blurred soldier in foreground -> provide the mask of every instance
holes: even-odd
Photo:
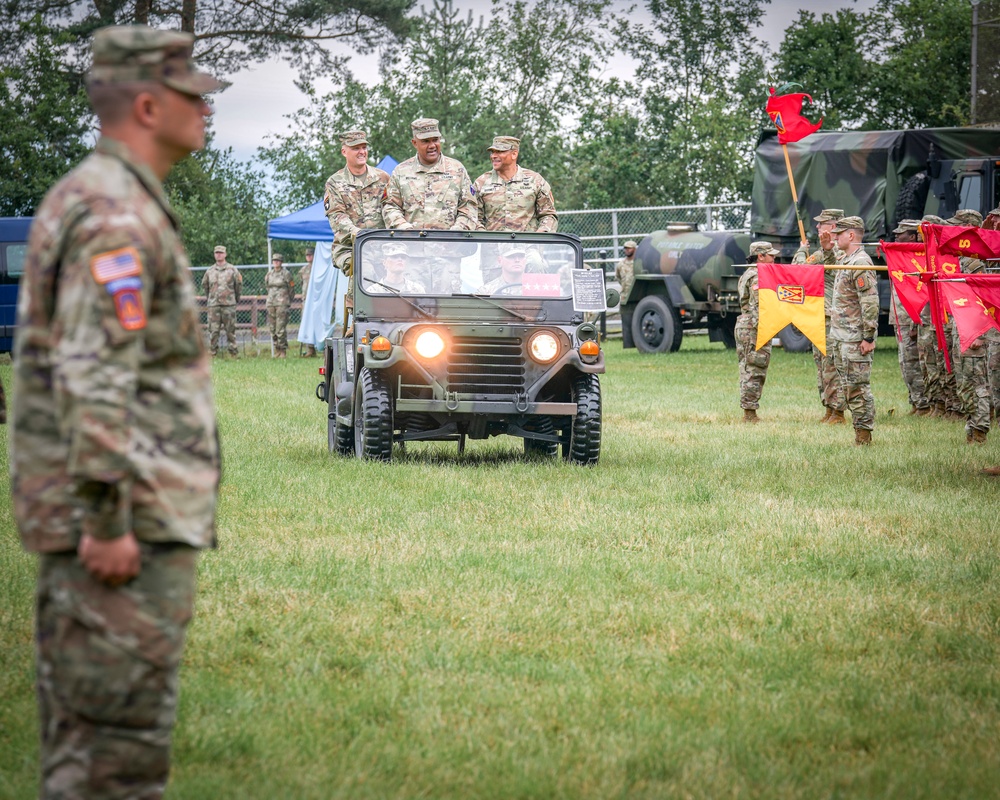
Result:
[[[365,131],[353,131],[341,135],[341,154],[345,157],[346,166],[327,178],[324,197],[324,208],[334,236],[332,257],[334,264],[348,276],[353,276],[353,249],[354,237],[361,229],[385,228],[382,212],[382,197],[390,176],[384,171],[368,165],[369,145]]]
[[[207,315],[210,338],[209,350],[212,356],[217,356],[220,338],[220,332],[223,328],[226,333],[228,351],[232,357],[238,358],[239,354],[236,337],[236,306],[240,299],[242,291],[243,279],[236,267],[226,261],[227,251],[225,246],[219,245],[214,248],[215,264],[206,271],[202,284],[207,303]]]
[[[615,267],[614,276],[621,286],[620,298],[622,340],[624,349],[634,347],[631,329],[632,319],[634,308],[630,306],[626,308],[627,301],[634,283],[634,259],[637,245],[635,241],[629,240],[623,244],[624,256]]]
[[[204,145],[205,120],[212,112],[202,95],[223,85],[194,68],[192,35],[137,26],[104,28],[95,33],[87,90],[102,130],[95,151],[50,190],[35,214],[19,300],[11,452],[14,510],[24,547],[40,554],[37,600],[37,678],[41,723],[41,796],[49,798],[160,798],[168,781],[171,732],[176,716],[178,677],[186,627],[192,615],[197,551],[215,545],[214,519],[219,475],[219,457],[210,370],[187,257],[161,183],[175,163]]]
[[[850,216],[839,219],[833,230],[837,245],[845,255],[841,264],[857,268],[837,270],[834,285],[831,315],[830,336],[827,346],[833,353],[846,404],[851,410],[856,445],[871,445],[875,416],[875,405],[870,386],[872,354],[876,347],[879,304],[875,271],[865,267],[873,267],[872,261],[862,246],[864,223],[860,217]]]
[[[820,423],[841,424],[845,422],[844,411],[846,407],[839,377],[837,373],[832,354],[829,350],[825,355],[813,344],[812,351],[817,370],[817,386],[821,402],[825,409],[824,416],[820,419]],[[808,242],[803,241],[793,257],[792,264],[816,264],[837,263],[843,258],[843,254],[833,241],[832,231],[837,221],[844,217],[844,211],[840,209],[824,209],[815,219],[820,248],[809,255]],[[835,270],[825,270],[824,275],[824,302],[826,337],[828,342],[830,334],[830,317]]]
[[[510,136],[496,136],[489,148],[492,170],[478,177],[472,187],[473,200],[478,230],[505,231],[554,232],[557,228],[558,220],[551,188],[541,175],[518,165],[520,139]],[[493,280],[500,272],[499,263],[486,261],[481,267],[484,283]]]
[[[422,118],[411,122],[412,142],[417,154],[398,165],[390,177],[385,192],[382,211],[387,228],[401,229],[476,230],[477,222],[468,173],[459,161],[443,156],[441,149],[443,142],[436,119]],[[455,292],[461,290],[460,259],[443,257],[434,258],[434,252],[429,252],[426,264],[430,272],[420,275],[420,281],[431,291]]]
[[[908,398],[911,405],[910,415],[927,416],[931,410],[931,405],[924,391],[923,375],[921,370],[918,343],[918,326],[910,317],[899,301],[894,285],[891,290],[890,322],[896,333],[898,348],[898,357],[901,373],[908,392]],[[896,242],[910,243],[918,241],[919,220],[902,220],[894,231]]]
[[[950,343],[958,397],[966,420],[965,428],[967,444],[985,444],[991,421],[991,397],[987,365],[988,347],[986,333],[977,338],[963,354],[960,348],[960,337],[957,325],[952,324],[952,337]],[[974,209],[962,209],[948,220],[948,224],[978,228],[982,223],[982,215]],[[986,264],[977,258],[960,257],[962,274],[974,274],[983,272]]]
[[[756,350],[759,317],[758,272],[756,264],[765,263],[774,263],[779,251],[773,248],[769,242],[757,241],[750,244],[749,257],[753,261],[740,278],[738,284],[741,313],[737,320],[735,328],[740,382],[740,405],[744,412],[744,423],[759,423],[757,411],[771,355],[771,342]]]
[[[287,349],[287,326],[291,301],[294,295],[294,283],[290,271],[283,267],[283,256],[279,253],[272,253],[272,268],[266,273],[265,284],[268,292],[266,300],[266,309],[274,357],[285,358]]]
[[[306,263],[299,271],[299,280],[301,287],[301,291],[303,306],[305,308],[315,251],[315,247],[307,247],[305,251],[305,259]],[[310,344],[306,346],[305,352],[301,352],[302,357],[316,357],[316,350],[314,345]]]

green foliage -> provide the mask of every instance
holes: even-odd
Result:
[[[1000,749],[1000,596],[996,480],[977,475],[998,450],[966,447],[960,424],[909,416],[892,339],[880,339],[871,377],[879,411],[872,448],[854,448],[850,426],[821,426],[812,356],[774,351],[758,426],[740,422],[736,353],[687,336],[680,353],[650,358],[608,342],[602,459],[594,470],[522,459],[514,439],[470,442],[462,459],[453,444],[411,444],[401,461],[382,465],[337,458],[326,452],[326,406],[314,399],[316,361],[253,359],[212,364],[225,465],[218,515],[219,548],[200,557],[196,614],[188,634],[168,796],[210,800],[369,798],[913,798],[923,800],[994,797]],[[17,547],[6,469],[0,481],[0,797],[36,797],[38,738],[32,666],[34,558]]]
[[[231,150],[216,150],[210,145],[176,165],[165,182],[165,189],[171,204],[180,217],[182,234],[192,265],[209,265],[214,263],[213,249],[216,244],[227,245],[229,262],[237,264],[267,263],[266,226],[268,220],[276,215],[260,173],[234,159]],[[290,246],[288,260],[296,258],[295,248]]]
[[[22,25],[19,35],[23,48],[17,61],[0,62],[0,159],[4,166],[0,173],[0,215],[13,216],[32,214],[44,195],[56,180],[80,161],[89,149],[87,141],[91,134],[91,115],[80,75],[61,65],[68,37],[62,34],[53,34],[36,17]]]

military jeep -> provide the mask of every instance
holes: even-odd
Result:
[[[615,290],[605,291],[600,271],[584,271],[580,239],[570,235],[371,230],[358,234],[354,250],[353,325],[348,334],[326,339],[324,377],[315,394],[328,405],[328,444],[331,452],[388,462],[395,447],[418,441],[455,442],[461,455],[467,440],[507,435],[522,438],[525,455],[553,458],[559,454],[573,464],[592,465],[599,461],[602,415],[599,375],[605,371],[597,326],[585,321],[583,309],[618,301]]]

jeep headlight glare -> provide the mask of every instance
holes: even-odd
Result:
[[[533,359],[538,362],[543,364],[548,363],[555,359],[559,352],[559,346],[557,340],[552,334],[545,332],[541,332],[532,337],[529,343],[529,351]]]
[[[417,352],[422,358],[429,359],[435,358],[443,352],[445,345],[443,338],[437,332],[430,330],[425,330],[418,335],[415,344],[415,348]]]

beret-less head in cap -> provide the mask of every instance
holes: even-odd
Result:
[[[411,124],[411,129],[413,138],[420,139],[441,138],[438,120],[430,118],[422,118],[414,120]]]
[[[495,136],[491,144],[487,149],[490,151],[504,152],[512,150],[519,150],[520,139],[510,136]]]

